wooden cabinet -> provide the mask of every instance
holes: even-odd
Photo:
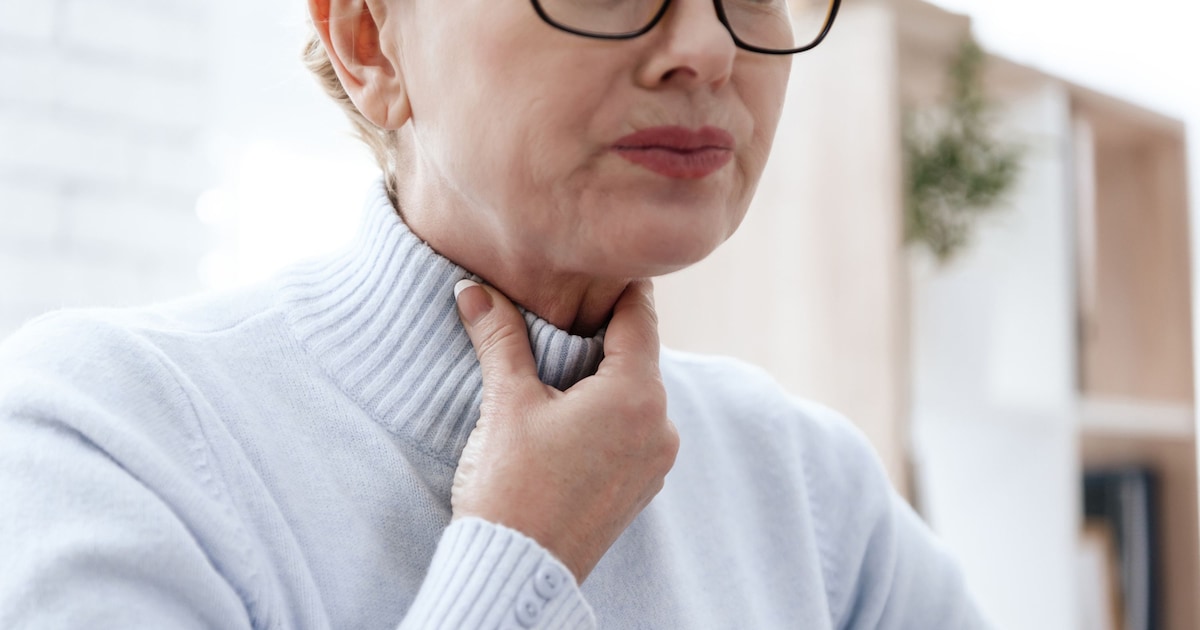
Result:
[[[1078,88],[1073,106],[1076,175],[1079,371],[1081,457],[1083,466],[1144,465],[1158,472],[1160,509],[1157,536],[1161,550],[1162,602],[1165,628],[1193,628],[1200,625],[1200,606],[1195,597],[1200,580],[1200,540],[1198,528],[1192,293],[1184,127],[1179,123]]]

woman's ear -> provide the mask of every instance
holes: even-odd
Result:
[[[388,33],[381,33],[381,28],[386,22],[387,1],[383,0],[309,0],[309,7],[312,21],[346,93],[362,115],[374,124],[384,129],[400,129],[412,115],[406,88],[394,45],[389,46]]]

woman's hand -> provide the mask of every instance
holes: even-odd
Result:
[[[650,282],[633,282],[617,302],[604,341],[605,356],[596,373],[563,393],[539,381],[523,316],[496,290],[472,283],[459,291],[458,306],[482,367],[483,393],[480,418],[459,461],[452,488],[453,518],[474,516],[511,527],[533,538],[561,560],[581,584],[610,546],[659,491],[675,459],[680,440],[674,426],[666,416],[666,396],[658,366],[659,343]]]

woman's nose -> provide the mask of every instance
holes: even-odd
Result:
[[[717,90],[729,80],[738,49],[730,33],[718,18],[713,0],[671,0],[671,5],[660,23],[643,37],[647,38],[647,55],[638,73],[638,82],[645,88],[659,88],[670,85],[690,89],[707,86]]]

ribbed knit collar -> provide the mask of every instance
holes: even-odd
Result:
[[[452,288],[461,278],[478,278],[436,252],[408,229],[390,202],[381,181],[372,187],[359,233],[345,252],[293,269],[283,277],[288,320],[297,337],[350,397],[389,431],[415,442],[420,449],[451,464],[455,464],[478,417],[482,386],[481,370],[469,339],[458,318]],[[571,335],[531,313],[524,313],[541,382],[564,390],[595,371],[602,356],[602,334],[592,339]]]

